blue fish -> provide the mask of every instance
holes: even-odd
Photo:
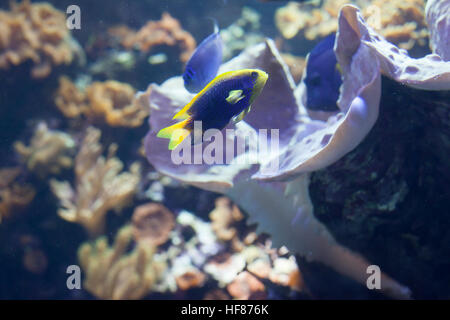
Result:
[[[171,150],[175,149],[180,143],[192,133],[194,129],[194,122],[201,121],[203,132],[209,129],[216,129],[221,130],[232,120],[236,122],[240,121],[250,110],[250,106],[256,98],[261,92],[268,78],[268,73],[257,69],[241,69],[241,70],[226,72],[216,77],[183,108],[174,115],[173,119],[183,120],[168,127],[162,129],[158,132],[157,137],[170,139],[168,148]],[[190,137],[193,144],[201,141],[194,141],[195,134]]]
[[[306,76],[304,80],[307,90],[306,108],[315,111],[338,111],[337,101],[339,96],[339,89],[342,83],[340,69],[333,49],[335,41],[335,34],[331,34],[316,45],[310,53],[307,60],[306,71]]]
[[[186,65],[183,75],[184,85],[187,90],[192,93],[196,93],[200,91],[216,76],[222,61],[223,51],[223,46],[222,41],[217,24],[215,24],[213,33],[202,41],[191,56]]]

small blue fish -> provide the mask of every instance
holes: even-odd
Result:
[[[157,137],[170,139],[168,150],[173,150],[187,137],[194,131],[194,121],[201,121],[203,133],[209,129],[216,129],[221,130],[232,120],[236,122],[240,121],[250,110],[250,106],[256,98],[261,92],[268,78],[268,73],[257,69],[244,69],[240,70],[227,72],[220,75],[215,78],[182,109],[174,115],[173,119],[178,119],[183,121],[162,129],[158,132]],[[201,141],[194,141],[195,133],[191,138],[191,143],[196,143]]]
[[[216,23],[214,29],[214,33],[204,39],[196,49],[188,61],[183,74],[184,85],[187,90],[192,93],[196,93],[200,91],[216,76],[222,61],[223,51],[223,47],[222,40]]]
[[[335,41],[335,34],[331,34],[316,45],[310,53],[307,60],[306,71],[306,76],[304,80],[307,90],[307,95],[306,108],[310,110],[319,111],[338,111],[339,109],[336,103],[339,96],[339,89],[342,83],[341,74],[333,48]]]

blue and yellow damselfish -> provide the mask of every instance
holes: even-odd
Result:
[[[174,115],[173,119],[182,121],[160,130],[157,135],[157,137],[170,139],[168,150],[173,150],[186,138],[193,132],[195,121],[202,121],[202,133],[207,130],[212,128],[222,130],[232,119],[236,122],[240,121],[250,110],[250,106],[261,92],[268,78],[268,74],[262,70],[254,69],[241,69],[243,70],[232,71],[224,73],[216,77],[197,94],[187,105]],[[190,141],[194,143],[192,136]]]

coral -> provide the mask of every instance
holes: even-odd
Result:
[[[367,19],[367,23],[382,35],[389,41],[397,45],[401,48],[409,50],[414,47],[416,43],[420,46],[426,46],[428,35],[425,22],[424,14],[425,0],[398,0],[394,1],[390,0],[373,0],[369,6],[363,8],[362,15]]]
[[[22,260],[24,268],[28,271],[34,274],[43,274],[46,270],[48,266],[48,259],[46,254],[40,249],[31,248],[25,250]]]
[[[22,259],[22,264],[25,270],[29,272],[37,275],[42,274],[47,270],[48,264],[48,258],[46,252],[42,248],[41,241],[33,235],[29,234],[23,234],[19,236],[18,242],[23,252]]]
[[[442,283],[442,275],[438,271],[443,262],[440,257],[448,257],[450,253],[446,238],[436,242],[436,237],[442,237],[448,228],[449,216],[442,210],[449,197],[449,182],[450,172],[447,159],[450,150],[447,138],[439,140],[439,136],[449,137],[450,128],[448,103],[450,96],[449,92],[442,92],[417,90],[383,77],[380,107],[381,112],[377,122],[367,137],[356,149],[332,166],[313,174],[310,191],[314,206],[315,215],[324,223],[341,243],[371,257],[372,263],[376,264],[399,280],[410,286],[415,299],[436,297],[445,292],[449,277]],[[410,161],[418,153],[421,157],[413,167]],[[431,211],[436,213],[434,220],[428,219]],[[420,133],[410,128],[424,128]],[[421,278],[423,274],[428,274],[426,279]],[[404,261],[409,261],[408,266],[404,265]],[[410,274],[413,269],[415,276]],[[392,92],[396,93],[394,98]]]
[[[65,117],[70,118],[77,118],[86,113],[89,108],[89,104],[86,100],[86,96],[84,92],[77,88],[77,87],[67,76],[63,76],[59,78],[59,86],[56,94],[54,100],[55,104]]]
[[[50,182],[53,193],[59,198],[61,205],[57,213],[67,221],[79,223],[87,230],[90,235],[96,235],[103,232],[105,216],[108,211],[113,209],[118,212],[130,201],[137,188],[140,178],[140,167],[138,163],[133,163],[130,167],[130,171],[120,173],[123,167],[122,162],[114,156],[118,147],[114,144],[109,147],[107,157],[102,156],[102,147],[99,141],[101,133],[97,128],[88,128],[80,149],[75,159],[75,187],[73,188],[68,181],[60,182],[53,179]]]
[[[140,126],[148,115],[148,109],[143,105],[143,101],[139,96],[135,96],[135,90],[128,84],[115,81],[95,82],[88,86],[84,92],[76,87],[67,77],[61,77],[59,87],[54,101],[59,110],[68,118],[77,118],[82,115],[88,118],[91,122],[106,123],[111,126],[137,127]]]
[[[345,0],[340,0],[336,1],[332,0],[325,0],[322,7],[319,8],[312,4],[303,5],[298,3],[290,2],[284,7],[277,9],[275,16],[275,24],[282,35],[287,39],[293,38],[300,30],[304,30],[305,37],[310,40],[325,36],[337,30],[337,17],[341,6],[349,2]]]
[[[56,130],[49,130],[46,123],[40,123],[36,129],[28,147],[21,142],[16,142],[14,145],[15,150],[22,158],[22,159],[26,164],[28,169],[37,173],[37,175],[43,178],[49,174],[58,174],[63,169],[72,167],[73,163],[71,155],[73,150],[75,147],[75,142],[70,135]]]
[[[216,256],[210,261],[206,264],[204,268],[205,272],[212,276],[217,282],[218,280],[219,287],[223,287],[227,285],[233,281],[240,272],[244,270],[246,263],[245,259],[243,255],[239,253],[232,254],[224,253],[224,254]]]
[[[165,246],[166,250],[160,253],[159,258],[167,262],[168,266],[162,277],[162,281],[154,287],[154,291],[163,292],[183,291],[202,286],[212,279],[217,281],[219,287],[224,288],[231,284],[232,295],[239,295],[235,292],[244,291],[250,294],[252,298],[266,298],[264,288],[248,292],[248,280],[252,286],[255,279],[244,278],[239,281],[235,281],[239,274],[244,271],[247,264],[250,272],[257,276],[291,289],[302,290],[297,280],[302,278],[294,259],[287,251],[272,249],[270,241],[265,244],[247,244],[252,238],[255,243],[255,238],[249,236],[250,240],[242,240],[239,252],[233,252],[234,247],[220,244],[225,240],[220,241],[215,235],[213,223],[205,222],[189,212],[183,211],[177,216],[175,228],[170,234],[170,239]],[[224,197],[217,200],[218,207],[213,210],[214,215],[223,214],[230,215],[233,207],[228,199]],[[222,299],[230,299],[224,291],[216,291],[205,294],[205,298],[212,298],[216,292]],[[235,239],[239,239],[238,235],[233,231],[233,238],[226,242],[231,244]],[[261,272],[261,263],[264,263],[265,272]],[[290,258],[280,258],[280,255],[286,255]],[[139,238],[138,243],[144,243]]]
[[[291,74],[295,82],[296,83],[297,83],[301,80],[304,70],[306,66],[306,59],[303,57],[296,56],[286,53],[281,53],[281,56],[284,61],[288,67]]]
[[[260,22],[261,17],[259,13],[249,7],[243,7],[241,17],[228,27],[220,31],[221,38],[224,44],[223,49],[223,57],[225,61],[233,57],[249,46],[262,42],[264,39],[264,35],[259,32],[261,23]]]
[[[303,282],[303,278],[295,259],[294,256],[284,257],[279,256],[289,254],[286,248],[281,248],[277,250],[272,247],[272,242],[267,240],[264,247],[254,245],[246,247],[241,253],[245,258],[247,265],[247,270],[260,279],[266,279],[277,285],[289,288],[292,290],[302,291],[304,287]]]
[[[196,43],[195,40],[189,32],[182,30],[180,23],[168,13],[164,12],[160,21],[150,21],[139,30],[135,31],[125,26],[119,26],[108,29],[111,36],[118,38],[122,46],[129,50],[133,49],[137,49],[143,52],[150,52],[154,47],[163,45],[172,46],[178,46],[180,49],[180,59],[183,63],[187,61],[196,47]]]
[[[87,98],[90,104],[91,108],[87,109],[86,116],[91,119],[102,119],[111,126],[121,126],[136,127],[141,125],[144,119],[148,116],[148,112],[137,104],[134,103],[134,97],[135,91],[130,85],[114,81],[107,81],[103,83],[99,82],[95,82],[86,89]]]
[[[214,289],[206,293],[203,299],[206,300],[229,300],[230,298],[228,294],[224,290],[218,289]]]
[[[206,275],[203,268],[206,261],[218,253],[224,247],[219,244],[210,224],[202,220],[193,214],[186,211],[182,211],[177,215],[175,228],[170,235],[170,245],[167,250],[161,253],[161,258],[168,262],[170,266],[165,272],[162,283],[154,290],[161,292],[183,290],[187,290],[191,288],[201,286],[206,280]]]
[[[263,256],[257,258],[253,261],[248,264],[247,269],[250,272],[260,278],[269,278],[272,268],[270,260],[268,256]]]
[[[51,5],[47,3],[38,3],[32,4],[26,0],[19,4],[11,2],[11,11],[0,11],[0,69],[9,69],[30,60],[34,63],[31,72],[32,78],[44,78],[49,75],[53,66],[71,63],[73,56],[72,49],[70,43],[72,41],[69,31],[66,26],[66,17],[64,13],[56,9]]]
[[[438,54],[444,61],[450,61],[450,1],[449,0],[428,0],[426,4],[425,12],[426,16],[426,20],[430,30],[430,44],[432,49],[434,53]]]
[[[134,210],[132,218],[133,233],[134,239],[138,242],[147,242],[155,246],[165,243],[168,239],[170,233],[174,227],[175,223],[174,214],[161,204],[153,203],[149,203],[144,205],[139,206]]]
[[[212,228],[219,239],[223,241],[228,241],[234,238],[237,234],[237,230],[233,226],[234,223],[243,219],[243,216],[239,209],[236,205],[232,204],[228,198],[224,197],[221,197],[216,200],[215,204],[215,208],[209,215],[212,222]]]
[[[358,0],[354,2],[362,8],[363,16],[367,19],[368,23],[387,39],[402,48],[407,49],[411,49],[414,45],[425,46],[428,34],[425,27],[424,12],[424,0],[378,0],[372,1]],[[322,7],[317,7],[311,4],[302,4],[291,2],[284,7],[279,8],[276,12],[275,17],[276,26],[284,38],[290,39],[296,36],[299,31],[303,30],[306,39],[311,40],[324,37],[329,34],[337,31],[339,9],[349,1],[343,0],[336,1],[330,0],[326,0]]]
[[[16,180],[20,173],[20,168],[0,168],[0,223],[4,220],[11,218],[17,213],[26,208],[31,202],[33,200],[36,193],[33,187],[30,185],[17,182]]]
[[[242,271],[244,272],[239,273],[235,279],[231,283],[227,285],[227,289],[230,295],[234,298],[240,300],[248,300],[254,297],[261,300],[264,295],[265,288],[264,284],[254,276],[246,271]]]
[[[192,269],[187,270],[183,273],[179,275],[175,278],[177,286],[180,290],[187,290],[196,287],[200,287],[204,284],[206,277],[204,273],[203,273],[199,270],[195,268],[190,268]]]
[[[287,258],[276,258],[273,262],[273,268],[270,273],[269,278],[272,282],[285,286],[287,286],[295,290],[300,291],[302,290],[304,285],[302,275],[293,256]]]
[[[106,56],[102,56],[101,58],[90,64],[89,69],[90,74],[108,79],[112,79],[117,78],[119,74],[123,74],[123,72],[129,72],[135,74],[135,72],[140,66],[136,64],[139,60],[139,56],[134,52],[126,51],[110,50],[106,52]],[[150,64],[150,56],[147,60]]]
[[[105,299],[137,299],[141,298],[150,292],[161,276],[166,267],[165,261],[156,261],[154,254],[154,247],[139,242],[131,252],[126,254],[127,249],[132,239],[132,228],[129,226],[124,226],[118,231],[113,246],[108,246],[108,242],[106,237],[101,237],[92,243],[86,243],[81,246],[78,251],[78,256],[80,264],[86,275],[84,281],[83,287],[98,298]]]
[[[171,123],[171,116],[192,99],[183,89],[183,81],[180,76],[169,79],[160,85],[151,84],[150,104],[152,115],[145,143],[147,158],[157,171],[185,183],[225,194],[249,214],[248,222],[257,224],[256,232],[270,234],[275,247],[283,246],[311,261],[318,261],[365,286],[367,278],[366,268],[372,263],[356,252],[338,242],[325,224],[316,218],[309,191],[310,174],[331,166],[357,148],[371,131],[379,116],[382,87],[382,76],[402,85],[422,90],[420,96],[431,95],[432,91],[448,90],[450,81],[450,65],[435,54],[416,59],[410,57],[407,52],[390,43],[368,26],[357,7],[346,5],[341,10],[335,48],[336,56],[342,71],[343,81],[338,102],[339,112],[331,113],[323,119],[318,119],[307,111],[304,105],[306,95],[303,82],[295,89],[286,67],[272,41],[268,40],[264,43],[249,48],[239,55],[221,66],[219,73],[242,68],[259,68],[271,74],[258,100],[252,104],[252,110],[241,122],[228,126],[236,130],[234,135],[226,134],[221,153],[226,154],[229,150],[226,146],[235,146],[237,137],[249,137],[250,143],[258,143],[251,137],[257,136],[259,129],[279,128],[276,138],[278,149],[255,155],[250,148],[245,154],[236,155],[225,165],[204,163],[197,165],[186,163],[176,165],[167,160],[172,157],[166,145],[156,137],[157,131]],[[402,201],[406,184],[400,182],[381,192],[383,202],[372,203],[372,207],[383,209],[395,208],[398,201]],[[409,298],[411,290],[382,272],[381,276],[383,284],[382,293],[394,298]],[[208,263],[204,270],[225,284],[229,274],[234,276],[238,263]],[[422,114],[432,114],[441,113],[441,122],[447,119],[443,105],[435,110],[428,110],[429,103],[423,103],[419,109]],[[442,150],[444,131],[436,142],[431,138],[437,150]],[[340,172],[332,185],[340,186],[342,177],[354,176]],[[191,158],[199,155],[202,148],[192,149]],[[253,157],[254,161],[239,161],[244,155]],[[433,128],[432,122],[428,121],[420,128]],[[396,108],[404,115],[409,108]],[[362,197],[350,201],[359,203],[364,202]],[[391,137],[404,137],[405,133],[401,132]],[[384,150],[382,144],[377,148],[382,154]],[[395,105],[405,106],[400,99]],[[396,275],[395,267],[388,270]],[[438,28],[437,32],[446,34],[444,30]],[[403,140],[394,139],[400,146]],[[416,141],[416,137],[412,136],[410,141]],[[232,256],[237,262],[240,257]],[[371,177],[370,170],[365,176]]]
[[[423,89],[442,90],[448,88],[449,68],[436,54],[419,59],[412,59],[402,50],[389,43],[370,29],[352,6],[344,6],[341,16],[336,52],[344,77],[339,104],[341,112],[329,115],[326,121],[318,120],[307,113],[302,102],[305,97],[302,84],[295,90],[286,67],[272,41],[249,48],[240,55],[221,66],[220,72],[246,67],[255,67],[265,70],[270,76],[265,88],[245,119],[234,126],[236,133],[245,136],[262,128],[279,128],[278,142],[282,153],[272,152],[257,156],[260,166],[253,162],[243,164],[235,159],[229,162],[229,166],[215,165],[175,165],[169,161],[170,153],[156,136],[156,132],[171,122],[170,115],[190,100],[190,96],[181,90],[183,83],[180,77],[171,78],[161,85],[152,84],[150,98],[152,113],[150,130],[145,140],[147,158],[158,171],[182,182],[206,189],[224,193],[250,214],[249,221],[259,224],[257,231],[270,233],[276,246],[285,245],[291,250],[312,260],[319,261],[352,278],[361,283],[365,284],[365,270],[370,263],[360,255],[339,244],[325,226],[314,217],[312,204],[309,195],[309,173],[330,166],[359,145],[374,125],[378,116],[381,88],[381,73],[401,83]],[[383,292],[396,297],[408,297],[410,290],[383,274],[386,285]],[[226,144],[234,145],[236,137],[226,135]],[[250,175],[256,181],[244,180]],[[273,182],[288,179],[289,183]],[[275,220],[272,212],[279,212]]]
[[[275,23],[282,36],[286,39],[290,39],[296,36],[298,32],[306,27],[307,23],[311,19],[307,12],[300,10],[299,4],[294,2],[289,2],[286,6],[278,8],[275,14]]]

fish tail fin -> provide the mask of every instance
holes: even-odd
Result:
[[[170,139],[168,149],[171,150],[175,149],[184,139],[190,135],[191,131],[192,130],[186,129],[186,125],[189,123],[190,119],[185,120],[168,127],[162,129],[158,132],[157,137]]]

